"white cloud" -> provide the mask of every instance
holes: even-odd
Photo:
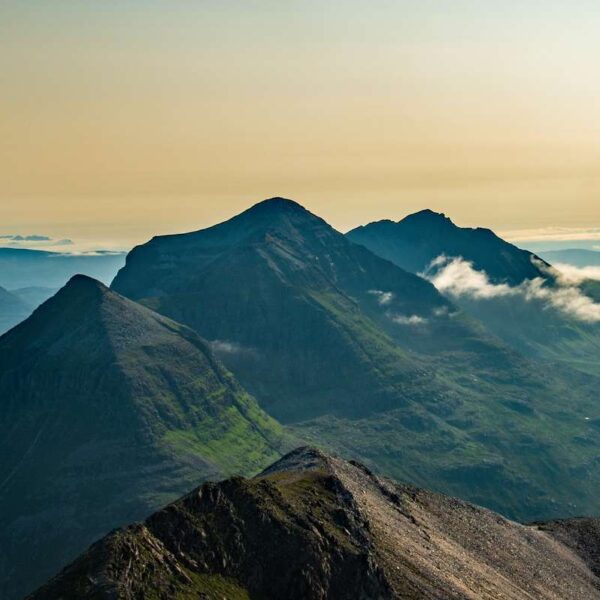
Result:
[[[474,269],[472,263],[460,258],[450,258],[442,255],[433,260],[423,275],[432,282],[440,292],[454,296],[469,296],[480,299],[491,298],[500,296],[515,295],[515,290],[506,284],[494,284],[490,282],[486,273]]]
[[[501,238],[511,241],[526,242],[543,241],[541,242],[558,241],[577,241],[600,240],[600,228],[576,228],[554,227],[546,227],[548,228],[529,229],[506,231],[500,232]]]
[[[378,303],[383,306],[390,304],[394,297],[394,294],[391,292],[387,292],[379,290],[369,290],[368,293],[377,297]]]
[[[588,322],[600,322],[600,305],[581,291],[575,284],[582,281],[581,272],[586,269],[568,270],[546,269],[550,279],[540,277],[525,281],[516,287],[504,283],[496,284],[491,282],[485,272],[476,270],[471,262],[465,260],[461,257],[436,257],[422,275],[431,281],[440,292],[456,297],[468,297],[480,300],[488,300],[501,297],[518,297],[530,302],[539,300],[545,307],[552,307],[578,320]]]
[[[586,280],[600,280],[600,266],[591,266],[579,267],[563,263],[557,263],[553,265],[556,270],[559,271],[561,280],[567,284],[578,284]]]
[[[417,315],[390,315],[391,320],[394,322],[401,325],[407,325],[412,326],[424,324],[428,321],[424,318]]]

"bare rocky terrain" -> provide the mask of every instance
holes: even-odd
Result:
[[[578,519],[525,526],[466,502],[379,478],[359,464],[338,459],[311,448],[299,448],[253,479],[234,478],[218,483],[208,483],[138,524],[114,532],[94,545],[64,571],[29,598],[36,600],[80,598],[101,599],[173,598],[234,599],[393,599],[529,600],[536,599],[577,600],[600,598],[599,523],[596,519]]]

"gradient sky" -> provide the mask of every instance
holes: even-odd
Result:
[[[196,229],[217,222],[268,196],[291,196],[342,230],[379,218],[398,218],[425,207],[448,213],[458,224],[488,226],[519,239],[518,230],[583,234],[584,229],[600,228],[600,4],[595,0],[378,0],[374,2],[324,0],[127,0],[96,2],[53,0],[0,0],[0,234],[42,234],[102,247],[127,247],[155,234]]]

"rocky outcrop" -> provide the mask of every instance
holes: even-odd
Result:
[[[361,465],[334,458],[310,448],[298,449],[253,479],[234,478],[220,483],[208,483],[139,524],[117,531],[99,542],[53,580],[31,596],[30,600],[86,599],[181,598],[229,599],[247,598],[303,600],[408,599],[530,600],[534,599],[577,600],[600,598],[600,581],[594,573],[598,562],[563,543],[539,526],[524,526],[465,502],[378,478]],[[586,533],[597,539],[595,528],[588,528]]]

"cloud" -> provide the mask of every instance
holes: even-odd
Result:
[[[557,263],[552,266],[560,273],[559,278],[566,284],[579,284],[586,280],[600,280],[600,266],[591,266],[579,267],[564,263]]]
[[[19,234],[14,234],[10,235],[4,235],[0,236],[0,239],[4,239],[11,240],[17,242],[27,241],[32,242],[40,242],[51,241],[51,237],[40,235],[28,235],[24,236]]]
[[[417,315],[412,314],[408,316],[404,315],[389,315],[392,321],[400,325],[407,325],[412,326],[419,325],[427,323],[427,319]]]
[[[214,340],[210,342],[211,348],[215,354],[223,356],[224,355],[256,355],[256,351],[254,349],[243,346],[236,342],[221,340]]]
[[[515,290],[506,284],[494,284],[490,282],[486,272],[474,270],[472,263],[460,258],[451,258],[441,255],[432,261],[423,275],[432,282],[440,292],[454,296],[469,296],[479,299],[487,299],[502,296],[515,295]]]
[[[448,257],[444,256],[435,258],[422,275],[431,281],[440,292],[456,297],[468,297],[479,300],[487,300],[503,297],[517,297],[529,302],[537,301],[542,303],[545,308],[552,307],[578,320],[593,323],[600,322],[600,305],[581,291],[575,284],[582,281],[581,272],[586,269],[569,268],[567,272],[553,268],[544,268],[548,274],[548,279],[541,277],[525,281],[516,287],[504,283],[498,284],[492,283],[486,273],[475,269],[472,262],[465,260],[461,257]]]
[[[380,305],[384,306],[390,304],[394,298],[394,294],[391,292],[386,292],[379,290],[369,290],[368,293],[372,295],[377,296],[377,300]]]
[[[600,228],[577,228],[555,227],[549,227],[545,228],[504,231],[500,233],[502,238],[513,242],[534,242],[539,241],[543,242],[556,241],[579,241],[600,240]]]

